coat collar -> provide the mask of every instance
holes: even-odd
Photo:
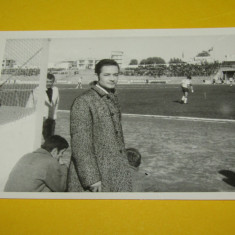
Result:
[[[105,96],[110,97],[113,95],[107,91],[103,88],[98,85],[97,87],[97,81],[94,81],[91,86],[91,89],[95,90],[101,97]],[[115,89],[114,96],[118,95],[117,94],[116,90]]]
[[[98,88],[99,91],[106,94],[107,96],[109,93],[106,89],[102,87],[97,83],[95,86],[97,88]]]
[[[52,157],[52,155],[50,154],[51,153],[46,150],[42,148],[38,148],[38,149],[34,151],[34,153],[38,153],[46,155],[50,157]]]

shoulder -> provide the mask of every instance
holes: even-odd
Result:
[[[24,155],[18,160],[18,161],[16,165],[17,166],[27,163],[34,155],[34,153],[28,153]]]
[[[42,148],[40,148],[38,149],[33,152],[27,155],[31,156],[36,157],[38,161],[47,162],[51,162],[49,161],[54,160],[51,155],[48,151]]]
[[[58,170],[62,167],[61,166],[57,160],[53,158],[51,158],[47,160],[47,168],[50,173],[51,169]]]
[[[35,156],[35,160],[39,165],[43,166],[43,167],[46,171],[50,171],[52,168],[55,169],[59,168],[60,165],[58,161],[52,157],[49,153],[43,154],[45,153],[36,152],[34,156]]]
[[[29,153],[25,155],[18,161],[17,166],[20,167],[25,166],[32,165],[38,169],[37,171],[43,170],[43,169],[47,168],[48,165],[50,165],[53,159],[50,155],[35,151],[36,152]]]
[[[86,91],[80,95],[76,97],[73,103],[72,107],[78,105],[78,104],[93,103],[91,102],[97,99],[97,95],[95,94],[96,92],[94,90],[90,89]]]

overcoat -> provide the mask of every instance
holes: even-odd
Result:
[[[107,93],[95,85],[90,89],[80,96],[75,99],[71,109],[71,116],[70,118],[72,158],[68,176],[68,191],[83,191],[88,189],[93,184],[101,180],[102,192],[127,192],[132,191],[132,171],[128,163],[125,147],[121,122],[121,114],[119,104],[116,93]]]

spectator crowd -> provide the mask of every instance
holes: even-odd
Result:
[[[162,76],[173,77],[180,77],[189,74],[192,76],[210,76],[216,73],[216,71],[220,68],[221,64],[217,62],[212,63],[191,64],[185,63],[172,63],[168,65],[164,64],[147,65],[143,65],[139,66],[136,68],[126,69],[123,73],[124,75],[135,76],[142,76],[144,75],[158,77]]]

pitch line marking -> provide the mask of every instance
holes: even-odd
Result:
[[[159,89],[163,87],[154,87],[149,86],[145,85],[147,86],[141,86],[143,87],[139,86],[135,87],[134,85],[130,87],[121,87],[117,88],[117,90],[130,89],[151,89],[149,88],[154,89]],[[59,90],[86,90],[86,88],[78,88],[71,87],[67,88],[59,88]],[[170,89],[168,88],[173,89],[180,89],[180,86],[176,87],[164,87],[166,89]]]
[[[65,113],[69,113],[71,111],[69,110],[58,110],[57,112]]]
[[[197,121],[210,122],[222,122],[220,123],[228,122],[235,123],[235,120],[227,119],[221,119],[203,118],[192,117],[178,116],[171,116],[157,115],[133,114],[127,114],[123,113],[122,115],[124,116],[141,117],[147,117],[160,118],[164,119],[179,120]],[[69,110],[58,110],[58,112],[64,113],[68,113],[71,111]]]
[[[204,118],[191,117],[179,116],[172,116],[156,115],[152,115],[136,114],[122,114],[126,116],[139,117],[150,117],[166,119],[179,120],[183,120],[196,121],[213,122],[235,122],[235,120],[225,119],[220,119]]]

